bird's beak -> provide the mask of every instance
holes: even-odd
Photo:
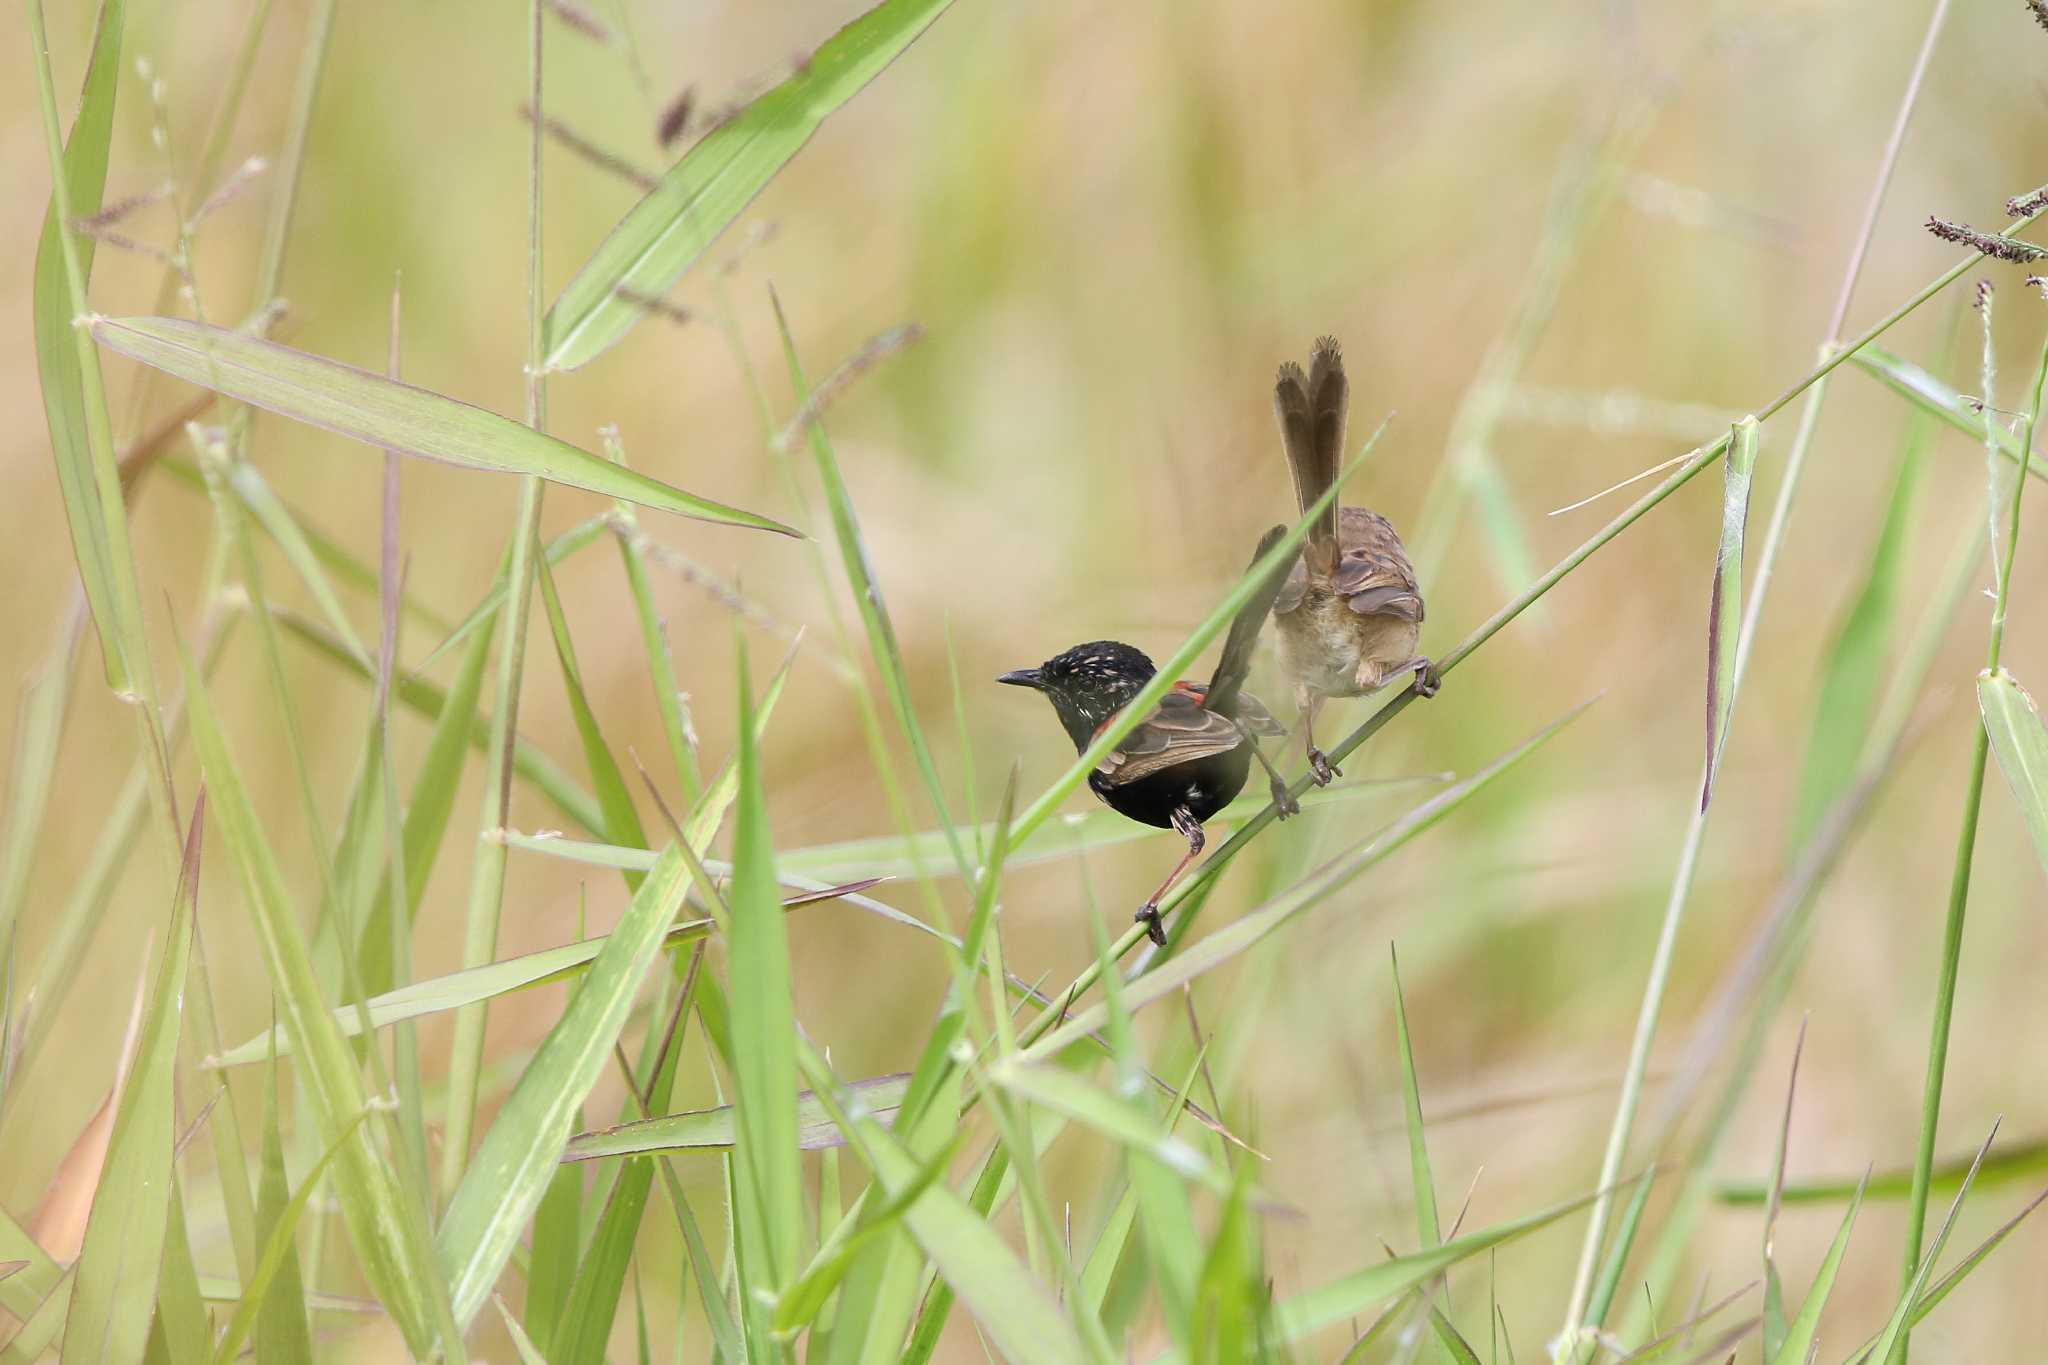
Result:
[[[1042,686],[1042,671],[1034,667],[1007,672],[996,679],[999,683],[1029,687],[1037,689]]]

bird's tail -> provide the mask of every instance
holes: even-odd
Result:
[[[1315,342],[1307,375],[1292,361],[1281,366],[1275,385],[1275,408],[1301,511],[1306,512],[1336,480],[1343,451],[1348,411],[1348,385],[1338,342],[1326,335]],[[1335,544],[1338,506],[1333,502],[1310,530],[1310,545],[1318,550]]]
[[[1266,575],[1235,616],[1228,631],[1218,664],[1203,700],[1205,709],[1235,716],[1237,699],[1249,675],[1254,648],[1292,564],[1290,559],[1283,557]],[[1285,526],[1275,526],[1262,537],[1251,560],[1253,567],[1287,534]]]

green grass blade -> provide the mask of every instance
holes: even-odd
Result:
[[[1701,798],[1702,810],[1708,805],[1725,740],[1736,687],[1737,642],[1742,614],[1743,560],[1750,492],[1758,444],[1758,423],[1749,416],[1732,427],[1728,457],[1724,463],[1725,480],[1722,524],[1712,587],[1707,639],[1706,736],[1707,752]]]
[[[1432,1304],[1429,1308],[1430,1322],[1447,1359],[1458,1365],[1481,1365],[1478,1355],[1441,1310]]]
[[[452,628],[443,626],[444,637],[412,671],[425,674],[445,654],[466,640],[485,623],[494,621],[507,596],[509,586],[503,565],[489,592]],[[601,515],[588,518],[549,540],[543,549],[550,567],[560,567],[564,562],[604,537],[608,528],[608,517]]]
[[[78,309],[70,289],[59,220],[59,197],[54,194],[44,216],[33,273],[33,327],[45,414],[78,571],[100,639],[108,684],[118,691],[126,686],[113,559],[94,469],[83,372],[73,324]],[[88,217],[100,211],[107,173],[125,27],[125,0],[107,0],[100,9],[77,115],[62,154],[65,183],[63,211],[73,217]],[[84,282],[89,282],[95,253],[94,240],[80,233],[72,245]]]
[[[203,791],[195,803],[165,945],[131,1069],[124,1086],[94,1198],[65,1324],[65,1359],[81,1361],[133,1362],[141,1360],[150,1331],[173,1194],[174,1081],[198,880],[205,802]]]
[[[2042,868],[2048,871],[2048,730],[2030,694],[2003,668],[1979,677],[1977,687],[1980,708],[1992,750],[2024,817]]]
[[[604,816],[606,837],[615,843],[644,847],[647,841],[623,773],[606,741],[584,689],[567,619],[550,569],[542,556],[537,566],[537,578],[574,723],[585,754],[585,761]],[[623,875],[629,893],[637,890],[643,875],[629,870]]]
[[[52,647],[22,686],[7,786],[4,836],[0,836],[0,963],[11,958],[11,935],[28,891],[33,863],[48,804],[84,622],[74,606]]]
[[[1867,1359],[1877,1362],[1891,1361],[1895,1347],[1901,1345],[1911,1326],[1911,1312],[1944,1248],[1975,1176],[1976,1168],[1974,1162],[1971,1172],[1966,1175],[1932,1244],[1925,1252],[1905,1287],[1877,1343],[1868,1354]],[[1979,1163],[1994,1141],[1998,1125],[1995,1121],[1978,1154]]]
[[[1414,1288],[1473,1255],[1527,1235],[1591,1203],[1596,1196],[1591,1194],[1444,1243],[1439,1247],[1380,1262],[1324,1286],[1294,1296],[1279,1305],[1279,1319],[1285,1339],[1296,1340],[1321,1327],[1357,1315]]]
[[[852,501],[822,420],[814,413],[805,425],[846,574],[868,641],[870,652],[938,817],[955,865],[963,877],[970,875],[975,864],[955,828],[944,790],[912,698],[900,644],[881,589],[875,577]],[[812,411],[812,397],[780,299],[771,295],[798,410]],[[935,15],[940,5],[926,3],[923,7]]]
[[[685,801],[695,803],[701,791],[701,775],[698,768],[695,737],[688,719],[669,644],[647,572],[645,538],[631,504],[621,501],[615,505],[612,526],[642,637],[657,708]],[[619,464],[627,462],[615,429],[605,429],[606,454]]]
[[[1177,995],[1181,986],[1228,961],[1336,891],[1453,812],[1584,712],[1587,703],[1573,710],[1480,770],[1407,813],[1392,825],[1314,873],[1263,906],[1163,962],[1128,985],[1124,994],[1133,1010],[1170,995]],[[1055,1011],[1040,1016],[1047,1029],[1021,1055],[1034,1059],[1056,1054],[1107,1022],[1107,1010],[1101,1005],[1065,1014],[1065,1022],[1054,1027]],[[1059,995],[1062,1000],[1072,999],[1098,975],[1091,970]],[[1132,941],[1144,931],[1135,925],[1125,936]],[[1162,909],[1176,903],[1169,896]]]
[[[209,1365],[211,1325],[202,1295],[192,1254],[185,1212],[186,1191],[174,1171],[162,1265],[158,1285],[156,1321],[152,1328],[151,1354],[159,1354],[170,1365]]]
[[[733,877],[730,888],[729,963],[732,1002],[731,1025],[739,1139],[734,1149],[738,1227],[749,1288],[779,1293],[794,1281],[801,1252],[804,1220],[796,1102],[795,1018],[786,929],[777,891],[745,647],[742,641],[739,660],[739,731]]]
[[[417,1209],[406,1204],[390,1165],[371,1136],[372,1124],[359,1127],[367,1099],[354,1058],[324,1000],[297,911],[192,659],[183,657],[190,725],[221,837],[235,863],[286,1031],[302,1060],[297,1073],[324,1140],[338,1148],[334,1188],[366,1279],[393,1315],[413,1352],[424,1355],[434,1347],[436,1274]]]
[[[265,1244],[255,1273],[244,1287],[236,1310],[215,1347],[214,1365],[231,1365],[257,1325],[278,1275],[287,1261],[297,1264],[296,1231],[306,1206],[329,1169],[352,1148],[367,1116],[364,1112],[345,1125],[278,1214]]]
[[[1771,1365],[1805,1365],[1817,1334],[1820,1317],[1831,1294],[1862,1201],[1863,1190],[1859,1187],[1801,1306],[1777,1348],[1770,1356]]]
[[[1935,1163],[1931,1170],[1930,1193],[1952,1193],[1974,1166],[1978,1188],[1992,1187],[2048,1171],[2048,1140],[2022,1142],[1976,1161],[1966,1156]],[[1786,1184],[1782,1192],[1782,1204],[1842,1203],[1852,1198],[1860,1187],[1871,1200],[1904,1198],[1911,1192],[1913,1168],[1901,1167],[1855,1179],[1839,1179]],[[1769,1182],[1752,1180],[1724,1183],[1715,1191],[1718,1201],[1729,1206],[1757,1206],[1768,1202]]]
[[[1984,413],[1945,382],[1916,365],[1874,345],[1864,345],[1850,357],[1858,366],[1918,409],[1981,441],[1987,426]],[[2022,442],[2002,421],[1987,424],[1994,429],[1999,453],[2015,464],[2019,464]],[[2048,467],[2040,457],[2028,461],[2028,472],[2039,478],[2048,478]]]
[[[8,1276],[0,1278],[0,1307],[20,1320],[26,1320],[48,1297],[66,1273],[10,1214],[0,1208],[0,1260],[18,1268]]]
[[[1397,955],[1390,944],[1390,965],[1394,990],[1397,1041],[1402,1069],[1404,1119],[1409,1146],[1411,1186],[1416,1206],[1420,1249],[1426,1250],[1441,1244],[1441,1230],[1414,1060]],[[1439,1344],[1446,1359],[1456,1356],[1450,1341],[1443,1340],[1443,1328],[1439,1328]],[[1439,1288],[1448,1297],[1447,1280]],[[1432,1316],[1442,1317],[1432,1304]],[[1452,1340],[1459,1340],[1454,1329],[1450,1333]],[[1444,1329],[1451,1325],[1445,1319]]]
[[[683,898],[688,876],[681,853],[672,851],[659,862],[593,960],[585,978],[500,1111],[470,1162],[442,1223],[438,1241],[457,1322],[468,1325],[484,1302],[552,1177],[566,1127],[603,1070],[638,989]]]
[[[49,1294],[36,1305],[4,1350],[0,1350],[0,1365],[31,1365],[42,1361],[63,1327],[74,1284],[73,1271],[67,1268]]]
[[[578,1259],[584,1174],[578,1166],[562,1165],[556,1170],[534,1214],[531,1256],[526,1277],[524,1327],[535,1341],[553,1342],[575,1281]]]
[[[236,498],[277,545],[336,634],[356,656],[367,663],[371,656],[355,633],[321,561],[298,522],[249,461],[226,465],[226,482]]]
[[[736,1142],[738,1128],[733,1105],[720,1106],[661,1116],[576,1135],[570,1140],[562,1155],[563,1162],[579,1162],[645,1154],[729,1150]],[[879,1118],[892,1118],[903,1104],[911,1082],[911,1073],[895,1073],[844,1083],[844,1088]],[[820,1099],[809,1090],[797,1095],[798,1144],[804,1151],[842,1146],[844,1140]]]
[[[512,1315],[500,1297],[493,1295],[493,1301],[513,1342],[516,1353],[523,1365],[550,1365],[549,1360],[536,1345],[532,1338]]]
[[[102,345],[182,379],[289,418],[372,446],[469,468],[528,475],[693,518],[789,535],[799,534],[781,523],[681,491],[485,409],[254,336],[175,318],[138,317],[125,319],[95,318],[91,331]]]
[[[303,1286],[295,1240],[288,1234],[279,1241],[285,1250],[266,1286],[252,1276],[251,1289],[258,1296],[253,1339],[257,1359],[311,1361],[312,1347]],[[256,1210],[257,1243],[267,1249],[285,1224],[292,1197],[285,1167],[283,1140],[279,1124],[276,1068],[274,1062],[266,1073],[261,1161]]]
[[[951,0],[885,0],[823,43],[794,74],[699,141],[619,223],[555,301],[546,318],[546,365],[550,370],[572,369],[589,362],[617,342],[647,311],[633,296],[662,296],[812,136],[822,121],[871,81],[946,9]]]
[[[1005,1357],[1041,1365],[1077,1365],[1086,1358],[1081,1343],[1047,1286],[1029,1271],[990,1226],[943,1182],[929,1185],[904,1213],[905,1226]],[[887,1195],[902,1192],[917,1178],[922,1165],[889,1129],[839,1098],[836,1079],[808,1047],[799,1046],[799,1056],[809,1080],[848,1139],[849,1146],[871,1170]]]
[[[568,819],[587,831],[602,830],[605,820],[597,800],[536,746],[519,739],[513,749],[513,773],[539,790]],[[374,685],[375,672],[352,658],[343,644],[322,628],[285,610],[274,613],[285,631],[365,681]],[[450,693],[413,672],[399,670],[393,680],[393,692],[399,702],[417,714],[438,721],[449,708]],[[488,714],[473,712],[466,739],[472,747],[488,753],[492,720]]]
[[[1771,1193],[1764,1221],[1762,1248],[1764,1299],[1761,1317],[1762,1354],[1769,1358],[1776,1358],[1789,1330],[1785,1315],[1783,1289],[1775,1258],[1775,1236],[1789,1142],[1794,1099],[1805,1034],[1805,1023],[1803,1019],[1791,1062],[1786,1098],[1771,1170]]]
[[[373,1029],[500,998],[525,989],[576,976],[589,968],[613,936],[604,935],[408,984],[366,1001]],[[272,1037],[267,1032],[207,1060],[209,1067],[224,1068],[253,1064],[264,1059],[274,1041],[280,1056],[296,1050],[289,1032]],[[666,929],[663,942],[672,947],[708,937],[715,923],[707,918],[680,922]],[[873,884],[857,882],[850,887],[803,893],[784,901],[785,909],[814,904]],[[342,1037],[357,1037],[361,1022],[352,1004],[337,1007],[332,1017]]]

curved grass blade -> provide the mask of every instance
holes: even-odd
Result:
[[[797,1138],[796,1025],[786,926],[778,905],[774,854],[769,835],[746,647],[739,641],[740,706],[733,872],[728,895],[731,1047],[739,1139],[732,1151],[739,1253],[749,1289],[778,1295],[796,1279],[803,1238],[803,1185]],[[757,1291],[742,1306],[757,1343],[768,1340],[767,1319]]]
[[[1752,415],[1733,425],[1725,467],[1723,518],[1713,580],[1707,639],[1706,732],[1707,751],[1700,803],[1702,811],[1710,804],[1713,785],[1726,739],[1729,715],[1733,707],[1738,650],[1734,647],[1742,616],[1743,555],[1751,485],[1758,444],[1758,423]]]
[[[33,270],[33,329],[46,420],[79,575],[101,643],[107,682],[118,691],[127,685],[118,620],[114,564],[93,465],[83,372],[73,324],[76,308],[68,282],[58,196],[54,194],[45,213]],[[61,156],[65,178],[64,211],[74,217],[89,217],[100,212],[107,172],[125,26],[125,0],[108,0],[100,8],[77,115]],[[72,245],[84,285],[89,284],[95,253],[94,239],[78,233]]]
[[[572,369],[591,361],[615,343],[647,312],[636,298],[664,295],[807,141],[826,118],[872,80],[947,8],[951,0],[885,0],[825,41],[794,74],[699,141],[615,227],[550,308],[545,324],[545,365],[552,370]]]
[[[295,1229],[310,1197],[318,1188],[328,1168],[348,1149],[367,1116],[367,1110],[348,1123],[330,1145],[290,1199],[279,1212],[256,1268],[215,1350],[215,1365],[232,1365],[255,1326],[276,1278],[288,1259],[296,1263]]]
[[[2048,731],[2031,695],[2003,667],[1979,677],[1977,688],[1980,707],[1992,750],[2022,812],[2043,870],[2048,872]]]
[[[1994,429],[2000,455],[2016,464],[2020,462],[2021,440],[2001,422],[1986,422],[1984,414],[1953,388],[1924,369],[1873,344],[1865,344],[1850,356],[1854,363],[1910,403],[1952,427],[1981,440],[1988,426]],[[2028,472],[2039,478],[2048,478],[2048,463],[2038,456],[2028,461]]]
[[[1323,1326],[1347,1319],[1412,1289],[1475,1254],[1527,1235],[1591,1203],[1597,1194],[1589,1194],[1529,1215],[1451,1240],[1438,1247],[1378,1263],[1324,1286],[1296,1295],[1278,1306],[1280,1329],[1287,1340],[1296,1340]]]
[[[1966,1157],[1949,1159],[1932,1166],[1930,1192],[1953,1192],[1974,1166],[1976,1187],[1986,1188],[2048,1171],[2048,1141],[2034,1140],[1985,1156],[1980,1163]],[[1857,1180],[1845,1179],[1786,1184],[1782,1192],[1782,1204],[1841,1203],[1850,1199],[1861,1187],[1869,1200],[1903,1198],[1911,1192],[1912,1168],[1896,1168]],[[1768,1183],[1753,1180],[1723,1183],[1716,1191],[1717,1201],[1728,1206],[1757,1206],[1768,1201]]]
[[[1830,1295],[1863,1198],[1863,1188],[1859,1186],[1804,1301],[1775,1352],[1770,1357],[1771,1365],[1805,1365],[1814,1343],[1821,1314]]]
[[[562,1153],[563,1162],[578,1162],[642,1154],[729,1150],[737,1140],[734,1106],[722,1106],[660,1116],[575,1135]],[[906,1072],[861,1079],[842,1086],[879,1120],[890,1120],[902,1104],[912,1076]],[[844,1146],[844,1139],[821,1101],[812,1091],[801,1091],[797,1098],[798,1144],[805,1151]]]
[[[480,407],[257,337],[176,318],[145,317],[118,319],[100,317],[90,324],[94,337],[109,348],[199,386],[368,445],[469,468],[526,475],[698,519],[790,535],[799,534],[783,524],[679,490]]]
[[[457,1324],[468,1325],[491,1290],[551,1178],[563,1133],[602,1071],[641,982],[660,947],[686,891],[687,873],[681,853],[672,849],[656,866],[592,961],[589,972],[514,1089],[468,1165],[441,1226],[438,1241]]]
[[[205,799],[203,788],[194,804],[164,952],[95,1193],[65,1323],[66,1360],[132,1362],[142,1359],[154,1311],[173,1194],[174,1078],[198,879]]]
[[[1076,1332],[1046,1286],[1023,1265],[1012,1248],[943,1181],[930,1184],[905,1210],[902,1221],[1004,1357],[1037,1365],[1079,1365],[1086,1358]],[[885,1194],[893,1195],[908,1190],[923,1166],[879,1121],[839,1100],[836,1079],[810,1048],[799,1044],[798,1055],[804,1071],[851,1148],[872,1171]]]
[[[1181,986],[1228,961],[1330,895],[1434,825],[1561,730],[1589,706],[1590,702],[1580,705],[1476,773],[1408,812],[1396,822],[1244,917],[1205,938],[1127,984],[1123,995],[1132,1011],[1179,991]],[[1043,1033],[1019,1054],[1030,1060],[1055,1055],[1102,1025],[1109,1016],[1104,1005],[1065,1014],[1065,1022]],[[1061,993],[1062,1000],[1071,999],[1085,982],[1077,979],[1076,985]]]
[[[196,665],[181,643],[189,725],[214,806],[218,831],[234,861],[287,1034],[303,1060],[297,1073],[322,1137],[338,1149],[334,1188],[366,1279],[391,1312],[413,1353],[424,1356],[436,1348],[438,1279],[417,1209],[406,1201],[391,1168],[363,1120],[367,1101],[355,1058],[324,1001],[306,938],[277,862],[231,754]]]

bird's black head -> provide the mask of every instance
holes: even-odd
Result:
[[[1136,695],[1155,674],[1155,665],[1142,651],[1121,642],[1106,640],[1077,645],[1034,668],[1017,670],[1000,676],[998,682],[1035,688],[1048,696],[1078,752],[1086,749],[1098,728]]]

